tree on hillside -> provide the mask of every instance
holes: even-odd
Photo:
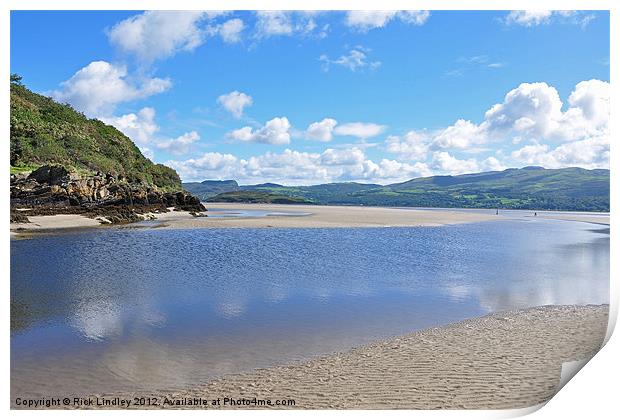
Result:
[[[10,76],[10,82],[11,84],[15,84],[21,86],[23,86],[22,80],[22,76],[19,75],[15,73],[12,73]]]

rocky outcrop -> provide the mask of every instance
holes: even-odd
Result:
[[[29,174],[11,175],[11,219],[23,220],[23,216],[76,213],[97,217],[101,216],[113,222],[129,222],[143,219],[141,214],[152,212],[166,212],[170,208],[196,213],[206,211],[198,198],[184,191],[174,192],[164,192],[155,187],[138,183],[130,183],[125,177],[98,173],[93,176],[83,177],[58,165],[45,165]]]

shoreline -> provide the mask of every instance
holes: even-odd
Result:
[[[155,406],[133,406],[129,408],[178,409],[217,408],[370,409],[517,409],[535,406],[546,402],[558,391],[563,363],[591,358],[601,348],[607,329],[609,304],[597,305],[552,305],[495,313],[380,341],[348,350],[292,363],[254,370],[250,372],[226,375],[200,386],[167,392],[137,392],[98,396],[105,398],[132,398],[136,396],[151,396],[179,403]],[[295,406],[239,406],[217,407],[186,404],[193,398],[211,399],[224,398],[295,399]],[[67,407],[72,408],[115,408],[114,407]]]
[[[225,203],[208,203],[211,208],[224,208],[228,210],[249,211],[304,213],[304,215],[279,215],[227,217],[209,217],[209,215],[218,215],[217,211],[205,212],[206,217],[196,217],[185,211],[172,211],[165,213],[148,213],[149,218],[153,219],[148,225],[133,223],[108,225],[79,214],[65,214],[30,217],[31,223],[10,223],[11,237],[20,238],[43,234],[47,234],[87,229],[124,226],[134,228],[190,229],[199,228],[338,228],[405,227],[437,226],[498,220],[514,219],[509,210],[497,215],[491,210],[465,209],[445,209],[345,206]],[[566,212],[548,212],[540,211],[538,217],[542,219],[564,220],[609,225],[609,215],[570,214]]]
[[[174,399],[202,395],[229,395],[233,397],[292,398],[296,400],[295,408],[386,409],[509,409],[530,407],[548,401],[558,391],[563,363],[592,357],[602,345],[607,327],[609,305],[560,306],[556,305],[496,313],[381,341],[344,352],[319,357],[306,362],[255,370],[251,373],[230,375],[193,390],[170,394]]]

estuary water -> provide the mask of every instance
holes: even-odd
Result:
[[[597,304],[609,302],[609,228],[603,225],[546,219],[526,218],[440,227],[300,229],[206,229],[184,230],[140,229],[107,229],[11,241],[11,393],[13,397],[58,396],[109,393],[185,389],[222,375],[301,360],[386,338],[493,312],[551,304]]]

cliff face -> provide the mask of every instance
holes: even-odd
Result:
[[[84,214],[93,217],[103,217],[111,222],[128,222],[142,220],[144,213],[157,212],[167,212],[169,208],[193,212],[201,212],[206,210],[198,198],[183,191],[173,192],[166,192],[145,184],[130,183],[122,176],[118,177],[111,174],[98,174],[88,177],[82,177],[78,174],[69,172],[65,167],[57,166],[42,166],[28,175],[24,174],[11,176],[11,222],[26,222],[27,216],[72,213]]]

